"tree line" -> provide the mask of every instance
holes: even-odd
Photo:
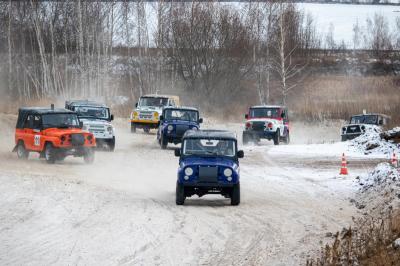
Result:
[[[323,48],[327,50],[338,49],[339,45],[334,42],[333,36],[322,36],[317,30],[313,17],[301,11],[292,2],[268,1],[243,3],[238,6],[213,2],[160,2],[102,1],[79,1],[13,1],[0,3],[0,55],[3,59],[0,65],[0,92],[8,99],[40,99],[52,97],[68,98],[124,95],[134,99],[145,93],[181,91],[211,105],[217,104],[227,106],[233,102],[243,100],[252,89],[259,103],[285,103],[290,92],[296,88],[308,74],[306,70],[315,50]],[[363,34],[354,26],[354,34],[366,39],[373,49],[379,52],[397,47],[387,26],[384,18],[377,15],[367,25],[368,33]],[[354,37],[354,49],[359,48],[361,41],[360,37]]]

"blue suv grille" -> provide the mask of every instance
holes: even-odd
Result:
[[[204,167],[200,166],[199,169],[199,182],[218,182],[218,167]]]
[[[189,126],[187,125],[176,125],[176,135],[181,136],[183,136],[185,132],[189,129]]]

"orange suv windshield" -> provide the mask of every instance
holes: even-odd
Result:
[[[64,128],[79,127],[79,121],[76,114],[46,114],[42,116],[42,120],[43,128]]]

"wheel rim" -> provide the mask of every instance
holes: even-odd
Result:
[[[50,149],[48,148],[46,148],[45,152],[45,156],[46,160],[50,160],[51,155],[50,154]]]
[[[17,153],[18,157],[23,157],[24,153],[24,147],[21,145],[19,145],[17,149]]]

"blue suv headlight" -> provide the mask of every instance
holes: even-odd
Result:
[[[223,172],[226,177],[228,177],[232,176],[233,173],[231,169],[230,168],[226,168]]]
[[[194,172],[192,168],[190,167],[186,167],[188,168],[185,168],[184,172],[186,176],[191,176],[193,173]]]
[[[167,128],[168,131],[171,131],[175,128],[171,125],[168,125]]]

